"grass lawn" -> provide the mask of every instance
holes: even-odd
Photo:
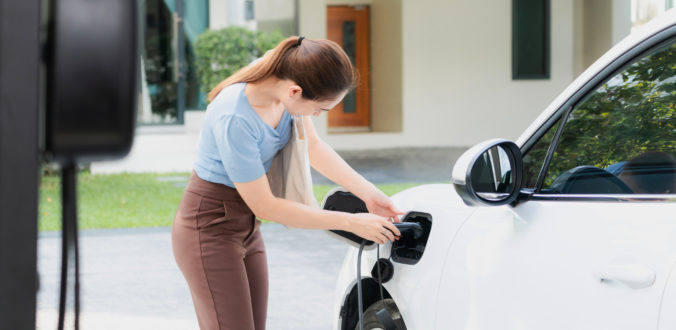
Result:
[[[171,225],[189,175],[188,173],[165,174],[130,174],[92,175],[86,171],[78,174],[78,220],[80,229],[105,228],[164,227]],[[39,215],[39,231],[45,231],[61,230],[61,210],[60,177],[51,175],[42,177],[40,190]],[[387,184],[377,185],[382,191],[389,195],[417,185],[415,182],[404,184]],[[314,185],[314,192],[317,199],[320,203],[326,194],[335,185]]]

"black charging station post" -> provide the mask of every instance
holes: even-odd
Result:
[[[68,292],[72,293],[75,330],[79,329],[79,270],[77,212],[77,178],[78,162],[120,158],[128,153],[132,145],[135,123],[138,89],[138,70],[139,66],[137,4],[135,0],[60,0],[47,2],[47,36],[43,56],[46,74],[45,127],[45,159],[61,164],[63,213],[62,226],[62,260],[58,330],[64,329],[66,309],[69,305]],[[74,283],[68,284],[71,277]]]
[[[30,329],[35,327],[36,315],[37,269],[37,239],[39,160],[39,128],[40,84],[39,80],[40,62],[40,1],[0,0],[0,329]]]
[[[79,310],[76,201],[77,162],[119,158],[127,154],[132,144],[135,123],[138,89],[138,34],[137,0],[0,0],[0,329],[31,329],[36,327],[36,294],[38,287],[37,264],[37,231],[40,160],[59,163],[62,169],[63,223],[63,255],[59,329],[63,328],[67,291],[74,292],[75,329],[79,328],[78,315]],[[69,278],[74,278],[74,286],[68,287]]]

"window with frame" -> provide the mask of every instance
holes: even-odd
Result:
[[[676,43],[672,42],[653,51],[626,67],[587,95],[569,114],[544,179],[543,188],[540,192],[546,194],[676,194],[676,120],[675,116],[676,92]]]

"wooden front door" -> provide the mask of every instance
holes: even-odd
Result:
[[[369,6],[327,6],[327,38],[341,45],[351,59],[357,70],[359,79],[356,89],[348,94],[343,101],[328,113],[328,126],[332,128],[343,127],[369,128],[370,124],[370,89],[369,18]]]

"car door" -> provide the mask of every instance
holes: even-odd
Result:
[[[459,232],[446,258],[439,300],[440,306],[451,309],[454,313],[437,313],[436,328],[491,329],[656,329],[666,284],[676,259],[676,65],[676,44],[673,39],[658,41],[608,74],[569,106],[560,110],[558,118],[525,152],[523,185],[530,198],[514,206],[478,207]]]

